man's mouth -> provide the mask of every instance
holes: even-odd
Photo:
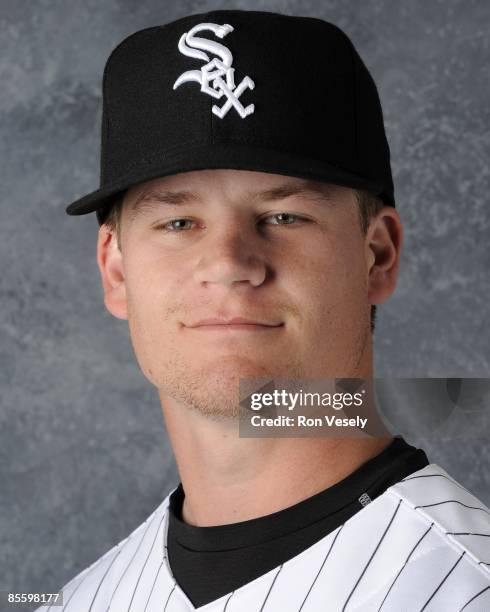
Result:
[[[188,328],[204,331],[228,331],[232,330],[251,331],[268,331],[282,327],[285,324],[255,319],[249,319],[242,317],[223,318],[217,317],[199,320],[191,325],[187,325]]]

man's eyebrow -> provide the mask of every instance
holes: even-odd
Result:
[[[253,193],[251,197],[256,201],[278,201],[293,196],[299,196],[307,198],[315,202],[332,204],[334,200],[331,188],[329,188],[329,184],[306,180],[301,183],[286,184],[276,187],[258,192]],[[130,220],[133,221],[140,213],[149,212],[161,205],[176,206],[198,201],[201,199],[199,195],[191,191],[178,191],[155,189],[145,190],[135,201],[130,209]]]
[[[143,192],[134,202],[130,209],[131,214],[130,219],[132,222],[140,213],[149,212],[155,208],[160,204],[174,206],[199,200],[199,196],[193,192],[187,191],[171,191],[155,189],[151,189]]]
[[[315,201],[326,202],[330,204],[334,201],[332,189],[329,188],[329,184],[306,180],[303,182],[284,185],[257,193],[253,198],[266,201],[274,201],[284,199],[294,195],[306,197]]]

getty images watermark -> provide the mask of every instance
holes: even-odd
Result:
[[[241,379],[240,384],[240,405],[239,436],[244,437],[304,437],[313,436],[348,437],[385,436],[397,434],[421,437],[490,439],[490,379],[422,378],[351,378],[347,379]]]

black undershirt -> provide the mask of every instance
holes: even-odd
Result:
[[[196,527],[182,521],[181,515],[184,493],[181,482],[169,498],[168,551],[169,564],[176,581],[196,608],[202,606],[250,582],[299,554],[330,533],[363,508],[358,498],[366,492],[371,500],[382,494],[388,487],[429,464],[428,458],[423,450],[410,445],[400,436],[395,436],[393,442],[379,454],[362,465],[354,472],[336,484],[313,496],[283,510],[258,518],[232,524],[208,527]]]

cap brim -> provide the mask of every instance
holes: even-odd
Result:
[[[329,164],[317,159],[310,159],[292,153],[234,143],[235,144],[209,144],[182,149],[179,153],[136,169],[115,181],[73,202],[66,207],[66,213],[70,215],[81,215],[96,211],[109,205],[119,194],[138,184],[161,177],[192,171],[210,169],[230,169],[263,172],[328,182],[354,188],[365,189],[379,196],[388,204],[394,205],[391,195],[383,192],[382,186],[377,182],[358,175],[336,165]]]

